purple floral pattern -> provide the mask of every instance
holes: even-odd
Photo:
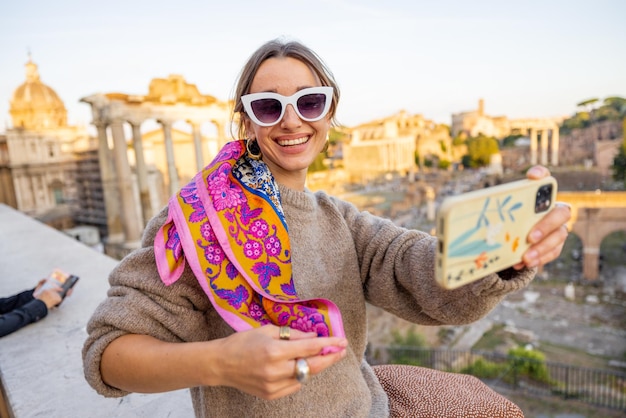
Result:
[[[176,201],[188,222],[182,226],[188,228],[194,240],[204,277],[213,294],[212,302],[219,308],[235,312],[248,323],[255,326],[271,323],[288,326],[305,331],[314,331],[321,336],[330,335],[328,311],[330,302],[321,300],[298,301],[291,274],[289,243],[278,188],[267,166],[262,162],[247,158],[242,140],[227,144],[213,161],[191,182],[180,190]],[[175,260],[185,256],[176,225],[168,229],[166,247]],[[197,189],[200,179],[208,194],[212,210],[216,215],[209,216]],[[230,248],[231,253],[225,252],[224,248]]]

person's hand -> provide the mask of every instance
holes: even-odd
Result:
[[[62,299],[60,295],[61,288],[57,287],[45,289],[35,296],[35,298],[40,300],[44,302],[49,310],[50,309],[56,306],[61,303]]]
[[[43,278],[45,279],[41,279],[36,286],[33,293],[33,294],[36,299],[37,297],[41,290],[40,290],[45,283],[47,279]]]
[[[560,254],[568,234],[567,225],[571,217],[571,211],[569,205],[557,203],[554,208],[541,219],[531,230],[527,238],[531,245],[522,257],[522,261],[513,267],[519,269],[526,267],[534,267],[548,263],[556,259]],[[546,167],[540,166],[532,166],[527,173],[527,178],[532,179],[540,179],[549,176],[550,172]]]
[[[298,391],[302,384],[295,377],[296,360],[302,358],[307,361],[310,371],[310,378],[342,359],[345,355],[348,342],[345,338],[333,337],[319,337],[314,333],[305,333],[291,328],[289,340],[279,340],[279,326],[267,325],[253,330],[238,332],[221,340],[222,346],[219,368],[211,370],[222,385],[233,387],[252,395],[268,400],[280,398]],[[338,347],[337,351],[330,354],[322,355],[321,350],[331,346]]]

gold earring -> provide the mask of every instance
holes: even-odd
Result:
[[[249,157],[255,160],[259,160],[262,158],[262,154],[259,146],[256,140],[251,138],[246,141],[246,147]]]
[[[324,154],[328,151],[329,147],[329,139],[326,139],[324,146],[321,152],[319,153]]]

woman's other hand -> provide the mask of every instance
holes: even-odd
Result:
[[[102,378],[106,384],[129,392],[154,393],[199,386],[228,386],[267,400],[279,398],[298,391],[303,385],[295,377],[296,359],[305,359],[309,367],[309,377],[313,380],[315,375],[342,359],[346,354],[347,339],[338,337],[318,338],[315,333],[306,333],[291,329],[289,340],[280,340],[278,327],[270,324],[262,327],[236,333],[224,338],[208,341],[181,343],[164,342],[148,335],[126,334],[112,341],[103,352],[101,366]],[[322,349],[335,348],[331,354],[322,355]]]
[[[546,264],[556,259],[560,254],[568,234],[567,225],[571,217],[571,211],[569,205],[557,203],[554,208],[541,219],[531,230],[527,238],[528,241],[531,245],[522,257],[522,262],[513,267],[519,269],[526,267],[530,268]],[[540,179],[550,175],[549,170],[545,167],[537,165],[530,168],[527,173],[527,178],[532,179]]]
[[[302,384],[295,377],[296,360],[300,358],[305,359],[310,369],[310,378],[339,361],[345,356],[347,344],[346,338],[332,337],[318,337],[314,332],[306,333],[291,328],[289,340],[280,340],[279,335],[279,326],[267,325],[256,329],[236,333],[219,341],[222,346],[219,350],[222,354],[218,367],[213,369],[217,382],[210,383],[234,387],[242,391],[267,400],[275,399],[289,395],[299,390]],[[322,350],[329,347],[338,348],[335,352],[323,355]]]

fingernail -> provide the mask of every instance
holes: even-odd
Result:
[[[526,264],[528,267],[534,267],[538,265],[539,258],[539,254],[536,250],[532,250],[528,252],[525,254]]]
[[[543,236],[543,234],[541,230],[535,230],[533,231],[532,231],[529,238],[531,243],[535,243],[541,240]]]
[[[542,175],[543,171],[540,167],[536,166],[532,166],[528,171],[528,175],[529,174],[532,176],[540,176]]]

